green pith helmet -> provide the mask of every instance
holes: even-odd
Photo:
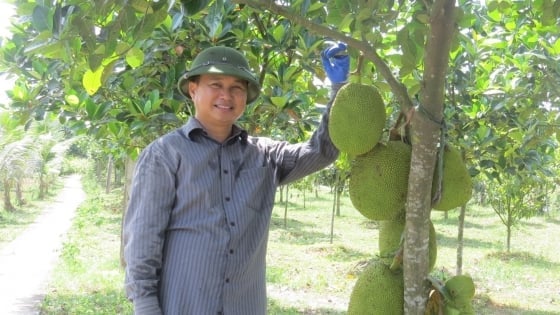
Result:
[[[247,80],[248,84],[247,103],[251,103],[259,96],[260,90],[260,86],[258,80],[250,71],[247,59],[239,52],[232,48],[221,46],[207,48],[199,53],[194,59],[189,70],[181,76],[178,82],[178,89],[183,95],[190,99],[190,96],[187,90],[183,90],[183,87],[187,81],[201,74],[220,74],[233,76]]]

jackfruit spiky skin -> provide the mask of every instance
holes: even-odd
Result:
[[[451,296],[453,300],[465,301],[469,301],[473,299],[475,294],[475,286],[471,276],[467,275],[457,275],[452,277],[445,281],[445,287]]]
[[[450,278],[446,281],[444,286],[447,291],[451,296],[451,300],[445,301],[445,309],[447,313],[450,313],[450,310],[457,310],[459,315],[475,315],[474,310],[472,304],[472,300],[475,294],[475,287],[474,283],[472,279],[469,275],[457,275]]]
[[[432,205],[432,209],[446,211],[459,207],[468,202],[472,195],[472,180],[464,162],[458,149],[448,144],[444,149],[443,166],[443,172],[441,192],[441,196],[438,202]],[[432,195],[434,195],[437,189],[438,170],[437,165],[432,187]]]
[[[382,98],[374,86],[355,83],[346,83],[338,92],[331,107],[328,128],[331,140],[340,151],[345,152],[352,156],[360,155],[367,152],[373,148],[381,138],[385,127],[386,117],[385,106]]]
[[[405,205],[408,187],[408,180],[411,156],[411,146],[400,141],[389,141],[386,143],[379,142],[372,150],[365,154],[356,157],[352,163],[349,184],[349,196],[354,207],[363,215],[367,218],[373,220],[392,220],[402,215]]]
[[[404,282],[402,272],[393,273],[386,264],[380,261],[376,260],[370,263],[359,276],[351,293],[347,315],[400,315],[404,313]]]
[[[393,258],[392,256],[399,248],[405,227],[405,219],[399,219],[397,220],[393,220],[379,221],[379,234],[378,238],[379,252],[380,257],[385,261],[389,262]],[[432,271],[435,265],[437,257],[437,238],[435,228],[431,220],[429,222],[429,271]]]

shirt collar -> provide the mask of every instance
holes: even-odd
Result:
[[[188,120],[183,129],[188,138],[192,141],[196,141],[196,136],[201,134],[207,136],[207,134],[203,128],[201,124],[195,117],[191,116]],[[236,140],[238,140],[244,143],[247,141],[248,134],[246,130],[243,129],[236,125],[233,125],[232,130],[232,136],[225,142],[230,143]]]

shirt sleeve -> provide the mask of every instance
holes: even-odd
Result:
[[[134,302],[135,314],[162,314],[158,300],[158,286],[160,270],[162,265],[162,257],[165,233],[175,196],[174,190],[175,184],[175,169],[168,153],[162,151],[157,143],[149,146],[143,151],[136,165],[128,208],[125,215],[123,225],[124,258],[126,263],[125,272],[125,286],[127,297]]]
[[[330,109],[337,93],[344,83],[332,84],[330,98],[325,110],[321,118],[320,124],[309,140],[303,143],[290,145],[283,142],[278,150],[281,162],[280,184],[285,184],[294,181],[326,167],[337,159],[339,151],[332,142],[328,130],[328,125]]]

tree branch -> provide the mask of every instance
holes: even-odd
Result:
[[[388,65],[382,59],[372,47],[368,45],[366,41],[357,40],[331,28],[313,22],[289,10],[285,7],[278,5],[273,1],[267,0],[232,0],[233,3],[244,4],[258,10],[267,10],[273,13],[287,18],[295,23],[303,26],[310,31],[319,35],[331,38],[345,43],[349,46],[355,48],[363,53],[363,56],[373,62],[377,70],[390,86],[393,93],[398,100],[402,111],[408,112],[414,106],[410,98],[406,86],[396,79]]]

